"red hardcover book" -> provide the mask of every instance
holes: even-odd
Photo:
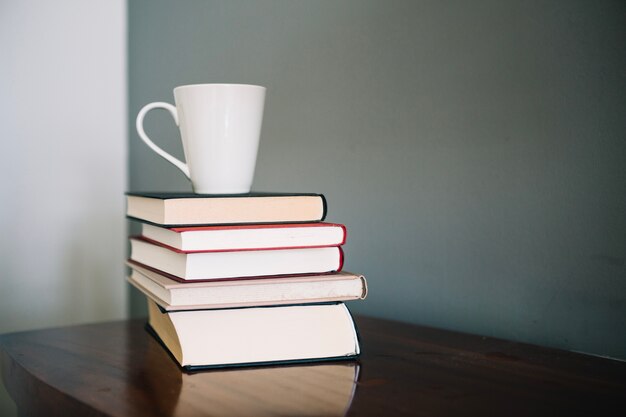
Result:
[[[346,227],[341,224],[320,222],[316,223],[280,224],[231,225],[225,226],[208,226],[167,228],[149,224],[142,224],[142,237],[147,240],[166,245],[173,248],[187,252],[217,251],[232,250],[255,250],[289,248],[324,247],[344,245],[346,238]]]
[[[130,239],[131,245],[131,253],[130,260],[170,275],[182,280],[208,280],[236,278],[291,275],[336,272],[341,270],[343,265],[343,252],[339,246],[325,247],[298,248],[260,250],[238,250],[191,252],[183,251],[144,239],[135,237]]]

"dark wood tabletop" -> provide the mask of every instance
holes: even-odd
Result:
[[[0,336],[2,375],[8,391],[17,404],[20,416],[264,416],[399,416],[406,415],[429,416],[492,415],[517,416],[626,415],[626,363],[602,358],[477,336],[371,318],[357,316],[363,351],[360,360],[312,365],[279,366],[207,371],[193,374],[183,373],[169,355],[145,330],[143,320],[122,321],[17,333]]]

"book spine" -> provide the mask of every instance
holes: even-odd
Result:
[[[305,364],[346,361],[353,361],[359,358],[360,352],[353,355],[335,357],[331,357],[307,359],[286,360],[278,361],[255,362],[230,364],[208,365],[190,365],[180,366],[182,370],[188,373],[192,373],[205,370],[216,369],[229,369],[256,366],[273,366],[288,365]]]
[[[345,244],[347,239],[347,227],[343,224],[337,224],[335,225],[341,227],[341,228],[343,232],[343,239],[339,245],[341,245],[340,246]]]
[[[319,305],[317,306],[344,304],[344,301],[328,301],[306,302],[283,304],[251,305],[231,307],[202,308],[182,309],[178,309],[167,310],[160,305],[158,301],[153,300],[161,313],[166,314],[186,313],[198,311],[207,311],[230,310],[260,309],[271,308],[295,307],[302,306],[312,306]]]
[[[339,252],[339,262],[338,269],[335,271],[339,272],[342,270],[344,263],[344,253],[341,247],[337,247],[337,248]]]
[[[327,201],[324,195],[323,194],[319,194],[319,196],[321,199],[322,205],[323,207],[322,216],[320,220],[320,221],[324,221],[327,215],[328,208]]]

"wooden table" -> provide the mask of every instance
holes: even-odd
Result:
[[[183,374],[171,358],[145,330],[142,320],[123,321],[18,333],[0,336],[2,375],[8,391],[17,404],[21,416],[184,416],[243,415],[266,416],[327,415],[372,416],[413,415],[433,416],[488,415],[518,416],[626,415],[626,363],[584,355],[476,336],[357,316],[364,353],[359,361],[320,365],[256,368]]]

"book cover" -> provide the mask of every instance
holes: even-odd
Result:
[[[255,250],[289,248],[322,247],[343,245],[346,241],[347,233],[345,225],[325,222],[318,222],[314,223],[260,224],[182,227],[164,227],[143,223],[141,234],[142,238],[180,250],[187,251],[232,250]]]
[[[365,277],[347,272],[270,278],[181,283],[171,279],[164,275],[135,264],[129,264],[133,273],[127,278],[130,283],[167,311],[228,308],[273,305],[280,305],[361,300],[367,296],[367,286]]]
[[[292,249],[249,250],[185,252],[159,244],[153,243],[140,238],[131,238],[131,260],[177,277],[184,280],[204,280],[258,276],[273,276],[303,274],[322,273],[340,271],[343,265],[343,252],[340,247],[331,247]]]
[[[148,327],[181,367],[187,371],[203,369],[333,361],[356,359],[360,355],[359,338],[355,323],[347,307],[342,303],[240,308],[236,309],[166,312],[148,298],[149,314]]]
[[[325,217],[327,212],[327,205],[326,200],[322,194],[307,193],[280,193],[256,192],[245,194],[223,195],[214,195],[186,193],[127,192],[127,217],[149,223],[166,226],[198,226],[196,225],[287,223],[301,223],[322,221]]]

